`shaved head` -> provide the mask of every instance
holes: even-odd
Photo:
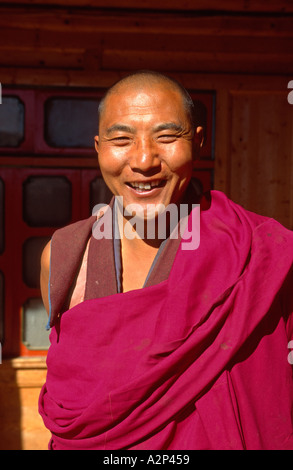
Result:
[[[123,78],[114,84],[107,92],[99,104],[98,112],[99,122],[101,121],[109,96],[120,93],[124,89],[135,89],[138,91],[146,87],[152,87],[156,85],[165,86],[165,87],[176,91],[181,95],[183,104],[192,128],[194,131],[197,125],[196,121],[194,104],[192,99],[186,89],[178,82],[176,80],[158,72],[150,71],[138,71]]]

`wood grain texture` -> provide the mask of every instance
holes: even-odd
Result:
[[[158,10],[193,11],[204,11],[209,10],[259,12],[293,12],[292,2],[289,0],[284,0],[280,1],[276,0],[254,0],[252,3],[245,0],[234,1],[236,0],[225,0],[220,3],[216,0],[183,0],[179,2],[176,0],[168,0],[168,3],[164,0],[140,0],[138,3],[137,0],[48,0],[30,0],[30,3],[26,0],[10,0],[10,3],[49,6],[61,6],[96,8],[114,8],[143,10],[147,9]]]

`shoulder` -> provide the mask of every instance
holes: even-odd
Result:
[[[50,264],[52,248],[55,252],[56,247],[60,247],[62,250],[66,250],[67,245],[72,247],[72,245],[76,239],[80,241],[88,238],[91,232],[93,226],[96,220],[96,216],[92,216],[87,219],[84,219],[68,225],[56,230],[53,234],[51,239],[45,246],[42,252],[41,257],[41,269],[43,273],[49,272],[50,268]]]
[[[46,245],[42,253],[41,258],[40,283],[41,293],[44,305],[48,313],[49,313],[49,298],[48,294],[49,288],[50,263],[51,242],[50,240]]]
[[[225,195],[222,191],[212,190],[210,193],[211,202],[211,206],[217,211],[218,215],[228,220],[231,218],[231,223],[233,216],[243,223],[248,223],[252,229],[253,229],[262,224],[273,219],[268,217],[251,211],[245,208],[239,204],[235,202]]]
[[[51,239],[45,246],[42,252],[41,257],[41,269],[47,271],[49,271],[50,263],[51,242]]]
[[[92,216],[88,218],[80,220],[56,230],[53,235],[52,237],[52,241],[57,238],[61,238],[65,241],[69,238],[74,238],[79,237],[83,232],[87,235],[91,232],[93,225],[96,220],[96,216]]]
[[[287,256],[292,260],[293,252],[293,231],[285,227],[276,220],[272,218],[255,213],[244,208],[230,199],[222,192],[214,190],[210,192],[210,207],[207,211],[207,216],[202,218],[207,219],[209,228],[218,233],[221,231],[227,233],[232,237],[239,247],[243,246],[244,240],[252,244],[258,243],[263,245],[266,250],[271,247],[279,251],[280,256],[283,249]]]
[[[96,220],[96,216],[92,216],[88,218],[81,220],[58,229],[54,232],[50,241],[45,246],[41,255],[41,276],[45,279],[49,278],[49,274],[52,264],[52,260],[58,263],[66,262],[67,258],[74,256],[76,250],[80,255],[79,251],[81,251],[86,242],[91,235],[92,227]]]
[[[50,258],[49,262],[50,266],[50,274],[51,278],[60,281],[59,276],[62,276],[66,272],[74,272],[79,264],[84,251],[87,244],[92,235],[93,226],[96,220],[96,216],[92,216],[87,219],[84,219],[64,227],[55,231],[52,237],[50,247]],[[44,253],[44,262],[48,262],[49,251],[49,247],[47,246]]]

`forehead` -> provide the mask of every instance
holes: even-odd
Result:
[[[100,117],[100,125],[108,125],[118,120],[128,119],[127,118],[139,121],[146,118],[151,119],[164,120],[165,117],[169,119],[182,121],[187,114],[184,104],[182,95],[176,88],[164,83],[154,83],[156,84],[132,85],[123,85],[113,92],[106,98],[103,111]]]

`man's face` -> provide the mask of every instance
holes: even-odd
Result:
[[[169,203],[179,203],[191,178],[193,165],[193,132],[179,92],[165,84],[156,84],[139,87],[124,85],[120,88],[119,93],[113,93],[107,98],[106,105],[100,120],[99,137],[95,138],[98,157],[101,172],[106,183],[114,195],[123,196],[123,207],[132,204],[139,204],[145,208],[147,204],[162,204],[166,207]]]

